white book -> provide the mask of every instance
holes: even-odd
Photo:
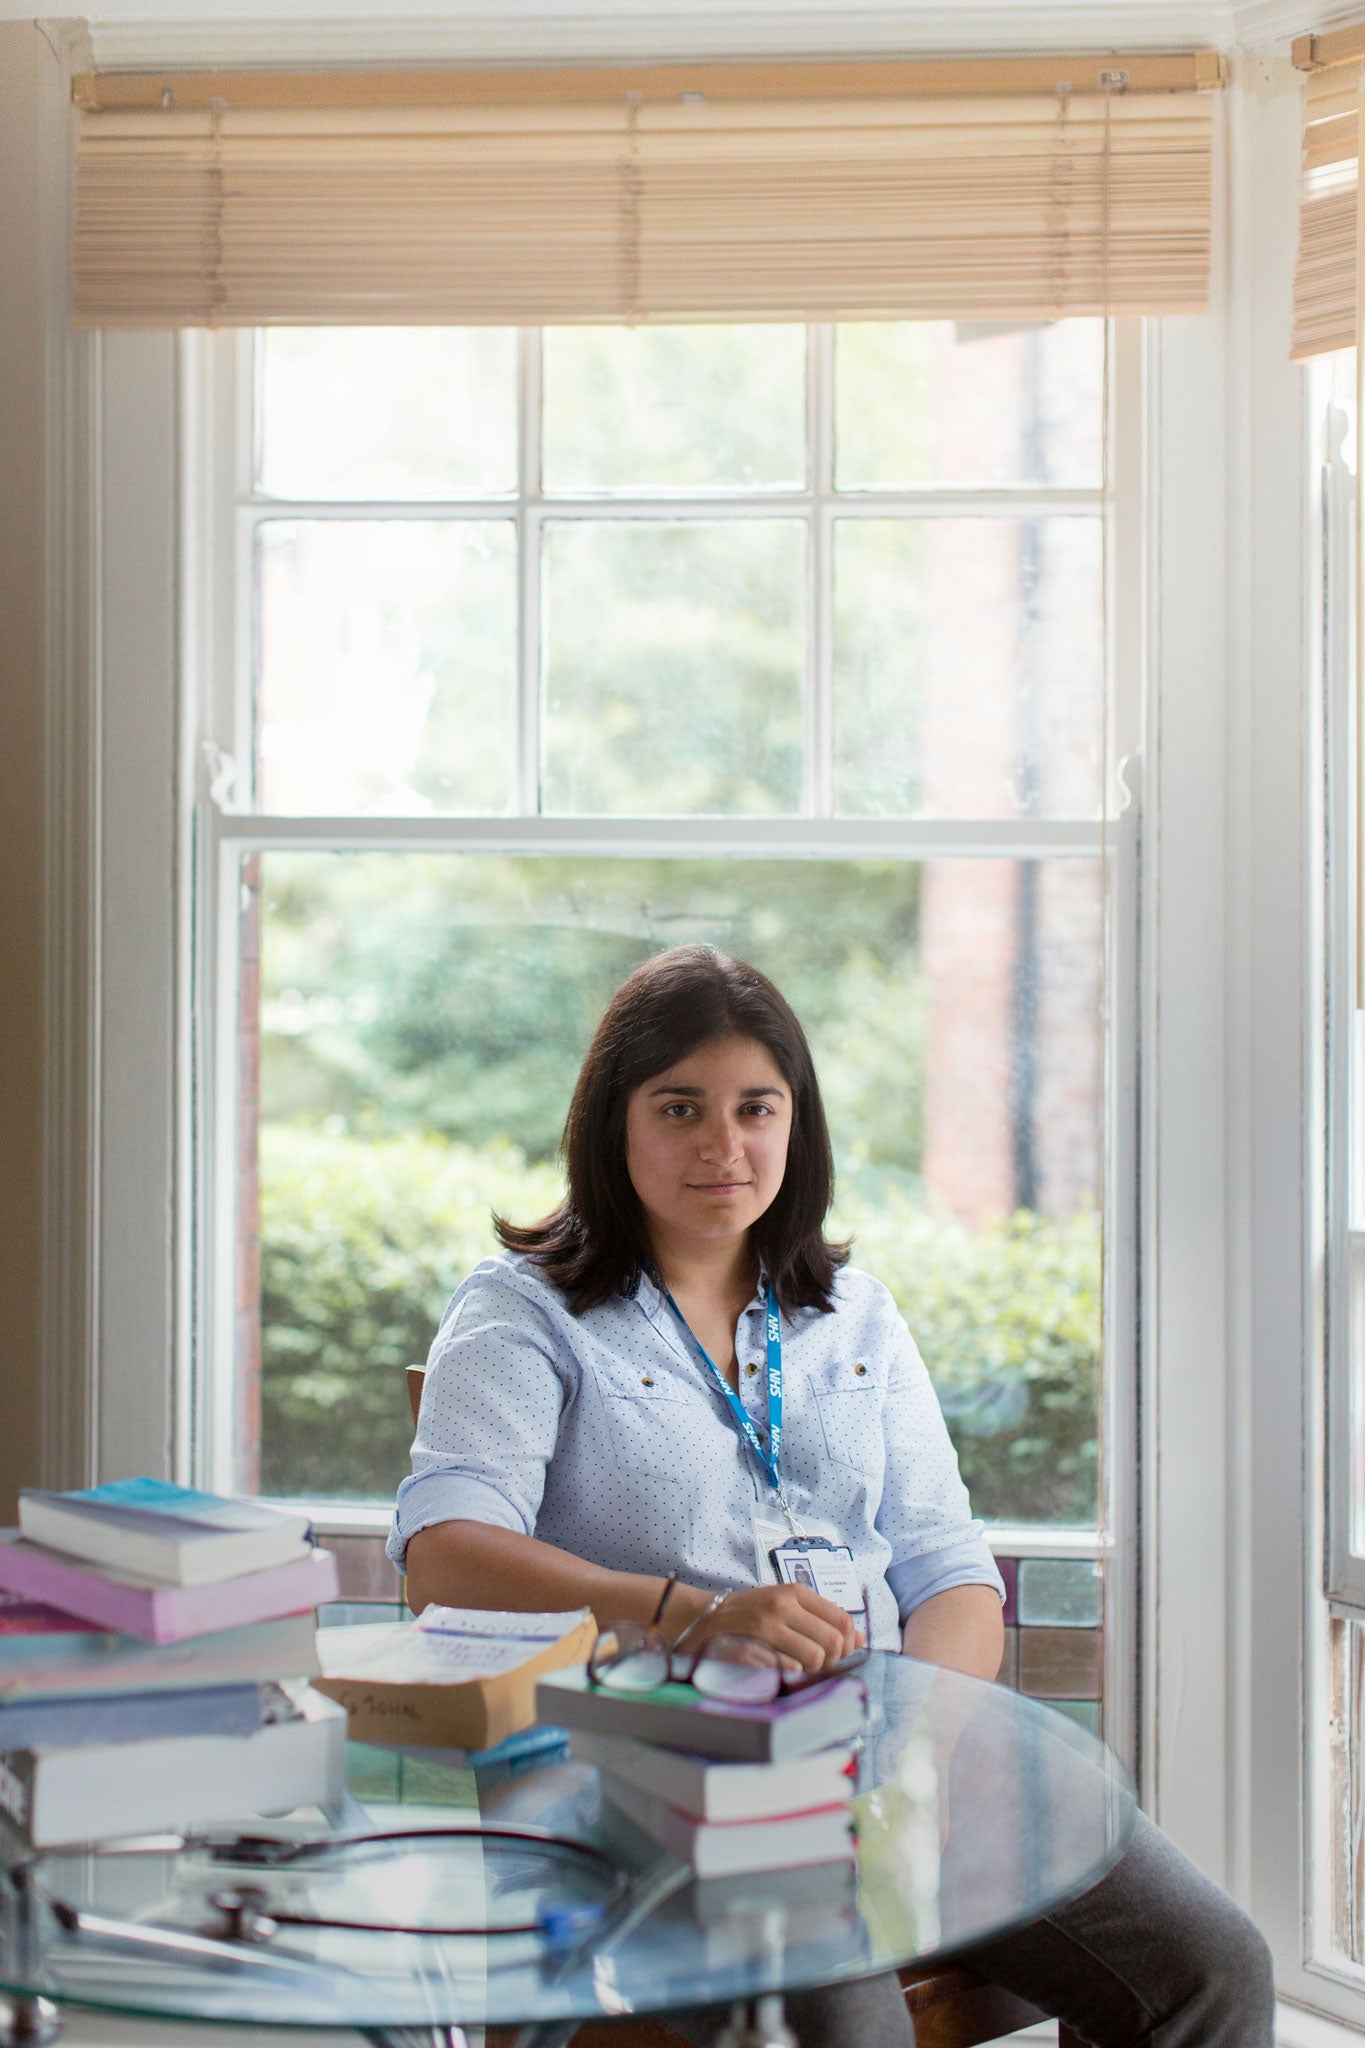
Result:
[[[649,1837],[692,1866],[701,1879],[850,1859],[855,1855],[856,1845],[852,1811],[847,1801],[831,1807],[785,1817],[743,1822],[702,1823],[630,1784],[602,1772],[602,1794]]]
[[[19,1519],[24,1538],[59,1552],[133,1574],[160,1585],[201,1586],[265,1570],[307,1557],[310,1524],[306,1516],[253,1501],[212,1495],[147,1477],[66,1493],[23,1488],[19,1497]]]
[[[43,1848],[166,1829],[183,1830],[338,1801],[343,1787],[346,1711],[311,1689],[302,1689],[287,1715],[246,1736],[195,1735],[65,1748],[33,1746],[0,1755],[0,1815],[27,1846]]]
[[[720,1762],[643,1743],[631,1738],[574,1730],[569,1741],[573,1756],[703,1822],[731,1822],[780,1817],[828,1806],[850,1797],[855,1787],[850,1772],[852,1747],[841,1745],[776,1764]]]

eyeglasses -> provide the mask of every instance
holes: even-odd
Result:
[[[705,1640],[695,1652],[681,1652],[655,1628],[628,1620],[607,1624],[600,1632],[587,1664],[589,1683],[627,1695],[650,1692],[670,1679],[689,1684],[702,1696],[736,1704],[763,1704],[781,1695],[793,1694],[863,1668],[870,1654],[865,1646],[817,1672],[787,1673],[777,1651],[761,1639],[741,1634],[721,1634]]]

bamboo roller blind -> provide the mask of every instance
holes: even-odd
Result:
[[[1048,318],[1080,313],[1195,312],[1206,306],[1211,214],[1211,95],[1193,90],[915,95],[837,92],[812,96],[625,93],[614,99],[425,104],[279,104],[281,80],[258,103],[98,108],[82,115],[77,178],[76,315],[85,326],[250,325],[262,323],[501,323],[860,317]]]
[[[1295,275],[1292,354],[1295,359],[1354,345],[1356,330],[1356,267],[1360,62],[1354,61],[1310,73],[1305,82],[1299,250]]]

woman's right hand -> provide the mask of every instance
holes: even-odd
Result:
[[[691,1628],[692,1617],[702,1615],[712,1595],[690,1587],[689,1616],[681,1634],[687,1635],[681,1649],[691,1654],[710,1638],[731,1634],[753,1636],[770,1645],[791,1668],[814,1673],[852,1652],[864,1640],[847,1611],[803,1585],[783,1584],[738,1589],[728,1593],[720,1605]]]

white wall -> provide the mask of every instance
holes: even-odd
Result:
[[[29,25],[0,27],[0,438],[0,1316],[4,1427],[0,1431],[0,1517],[12,1520],[14,1492],[38,1470],[40,1440],[44,1189],[45,933],[44,892],[49,863],[46,789],[50,708],[47,686],[57,599],[48,530],[61,502],[54,465],[66,292],[64,227],[69,96],[60,36],[50,40]]]

